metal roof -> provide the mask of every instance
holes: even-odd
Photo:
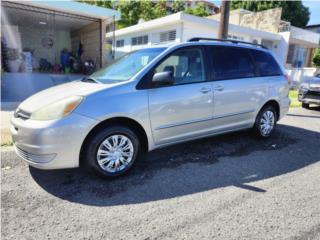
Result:
[[[11,0],[7,1],[2,1],[5,2],[17,4],[23,6],[27,6],[36,7],[53,11],[56,11],[83,16],[96,19],[107,19],[113,17],[117,20],[121,19],[120,18],[120,12],[115,10],[96,6],[84,3],[77,2],[72,0],[53,0],[49,1],[45,0],[38,0],[22,1]]]

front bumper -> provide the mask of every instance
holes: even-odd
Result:
[[[73,168],[79,166],[79,157],[82,144],[85,138],[90,131],[98,122],[90,118],[74,113],[73,113],[68,116],[59,120],[49,121],[37,121],[29,119],[25,120],[13,117],[11,120],[11,133],[17,155],[24,159],[31,166],[42,169],[50,169]]]
[[[299,91],[298,98],[299,101],[304,103],[311,104],[316,104],[320,105],[320,91],[310,90],[304,90],[300,89]]]

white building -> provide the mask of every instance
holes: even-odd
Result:
[[[164,45],[175,42],[184,42],[193,37],[202,37],[217,38],[219,23],[217,20],[194,16],[180,12],[175,14],[149,21],[115,31],[115,40],[114,49],[116,58],[128,52],[149,46],[160,45]],[[299,28],[291,27],[286,31],[275,33],[237,25],[229,24],[229,32],[230,38],[262,44],[268,47],[284,65],[287,61],[289,43],[301,46],[307,49],[319,47],[320,34],[304,30]],[[113,33],[106,33],[108,39],[113,39]],[[304,57],[306,57],[304,52]]]

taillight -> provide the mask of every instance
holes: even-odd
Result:
[[[291,85],[291,81],[290,77],[286,74],[284,76],[287,81],[289,85]]]

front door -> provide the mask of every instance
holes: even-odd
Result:
[[[149,112],[154,140],[157,145],[162,144],[170,143],[187,139],[201,135],[213,126],[209,123],[212,119],[213,109],[213,93],[211,83],[207,82],[203,52],[201,48],[195,47],[187,47],[175,51],[171,54],[155,68],[155,72],[171,71],[174,78],[174,84],[169,86],[154,88],[148,90],[149,100]]]

